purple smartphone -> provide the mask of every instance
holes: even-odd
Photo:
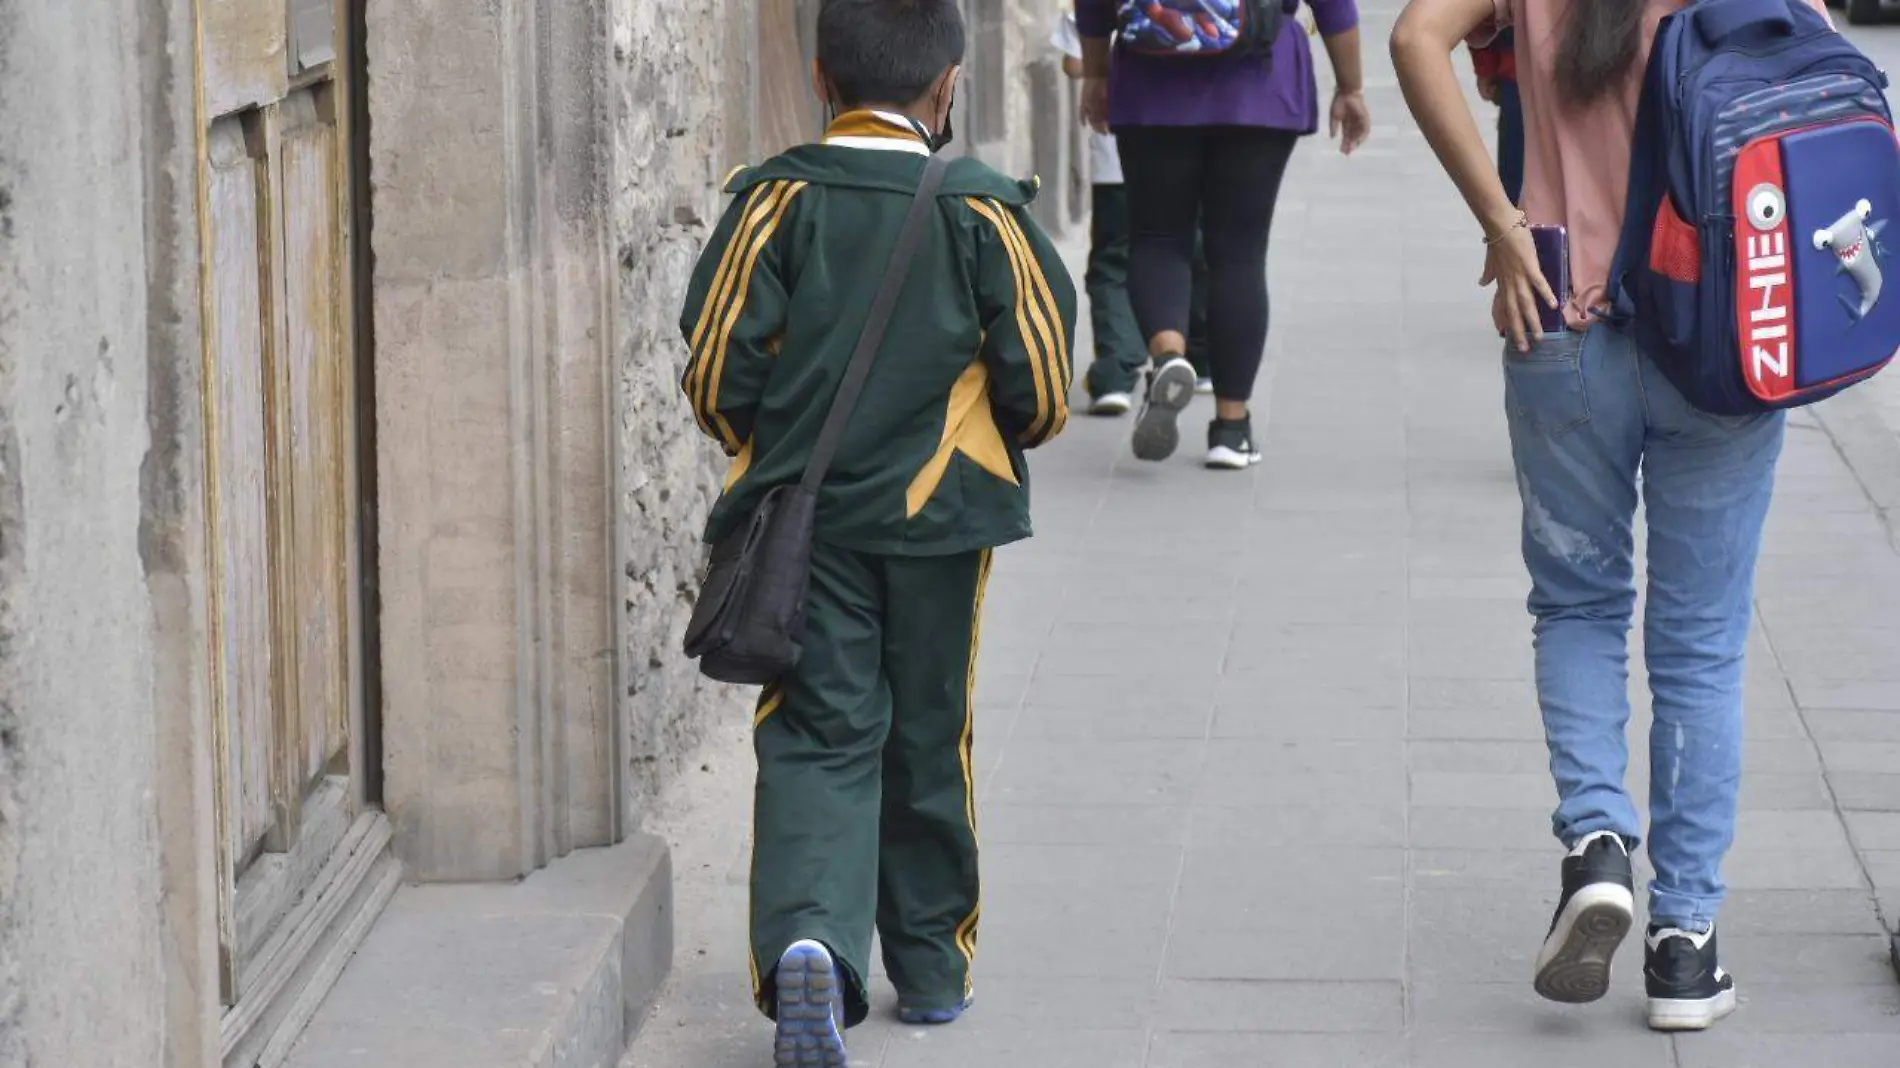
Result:
[[[1540,324],[1544,334],[1560,334],[1568,331],[1564,307],[1571,298],[1567,230],[1561,226],[1531,226],[1531,231],[1537,252],[1540,268],[1547,282],[1561,305],[1555,309],[1540,306]]]

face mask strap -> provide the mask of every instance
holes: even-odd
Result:
[[[930,146],[933,152],[941,152],[953,142],[955,134],[954,129],[954,114],[956,103],[956,92],[952,89],[949,103],[945,110],[943,124],[941,130],[930,138]]]
[[[840,114],[840,109],[837,98],[835,85],[827,77],[824,82],[824,105],[825,109],[824,128],[820,133],[827,132],[831,125],[835,124]]]

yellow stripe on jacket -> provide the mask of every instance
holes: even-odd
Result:
[[[718,413],[718,395],[734,328],[742,316],[754,273],[762,254],[783,221],[795,197],[808,185],[803,182],[774,182],[755,190],[743,219],[724,252],[711,295],[695,327],[689,395],[703,430],[719,439],[730,454],[736,454],[744,445],[729,423]]]
[[[689,342],[692,357],[687,372],[687,392],[697,415],[699,411],[701,388],[705,367],[700,357],[709,331],[728,296],[742,249],[747,246],[750,238],[769,216],[776,201],[779,185],[772,183],[754,187],[749,194],[740,223],[728,240]]]
[[[1058,396],[1064,402],[1058,405],[1058,418],[1052,425],[1047,436],[1053,436],[1060,431],[1068,415],[1066,397],[1071,383],[1072,367],[1067,348],[1068,342],[1053,293],[1027,236],[1012,213],[1004,212],[1002,216],[1008,228],[1010,237],[1025,265],[1033,292],[1038,299],[1032,306],[1032,314],[1043,333],[1047,353],[1052,362],[1047,372],[1052,381],[1059,381],[1061,385]]]
[[[1066,423],[1067,417],[1066,344],[1060,325],[1061,320],[1040,266],[1009,211],[994,202],[970,198],[965,203],[995,227],[1006,252],[1016,291],[1015,317],[1018,334],[1029,357],[1038,413],[1023,437],[1030,442],[1045,440]]]

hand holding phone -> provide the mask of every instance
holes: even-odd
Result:
[[[1540,326],[1545,335],[1561,334],[1568,331],[1565,309],[1571,298],[1571,286],[1567,229],[1561,226],[1530,226],[1537,253],[1539,267],[1548,285],[1557,298],[1559,306],[1555,309],[1540,305]]]
[[[1520,212],[1519,221],[1499,236],[1488,241],[1485,269],[1479,284],[1495,287],[1492,310],[1495,326],[1517,352],[1527,354],[1537,338],[1545,334],[1552,314],[1565,303],[1557,297],[1555,283],[1567,280],[1559,255],[1556,264],[1541,263],[1544,243],[1550,238],[1541,238]],[[1556,267],[1558,272],[1546,277],[1544,271]]]

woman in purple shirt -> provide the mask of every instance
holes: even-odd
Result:
[[[1152,358],[1148,396],[1133,437],[1136,457],[1157,461],[1170,457],[1180,443],[1176,420],[1193,396],[1196,376],[1185,355],[1196,221],[1204,221],[1209,356],[1216,399],[1216,417],[1209,429],[1208,467],[1243,470],[1261,459],[1250,423],[1249,402],[1264,351],[1268,321],[1266,258],[1270,227],[1282,177],[1298,139],[1318,130],[1318,90],[1308,33],[1288,17],[1271,53],[1160,57],[1112,47],[1124,0],[1073,0],[1084,47],[1083,118],[1100,132],[1112,129],[1118,138],[1132,219],[1130,296]],[[1330,108],[1330,128],[1348,155],[1365,140],[1371,124],[1363,93],[1356,0],[1306,0],[1329,55],[1337,82]],[[1290,16],[1301,0],[1283,0]]]

